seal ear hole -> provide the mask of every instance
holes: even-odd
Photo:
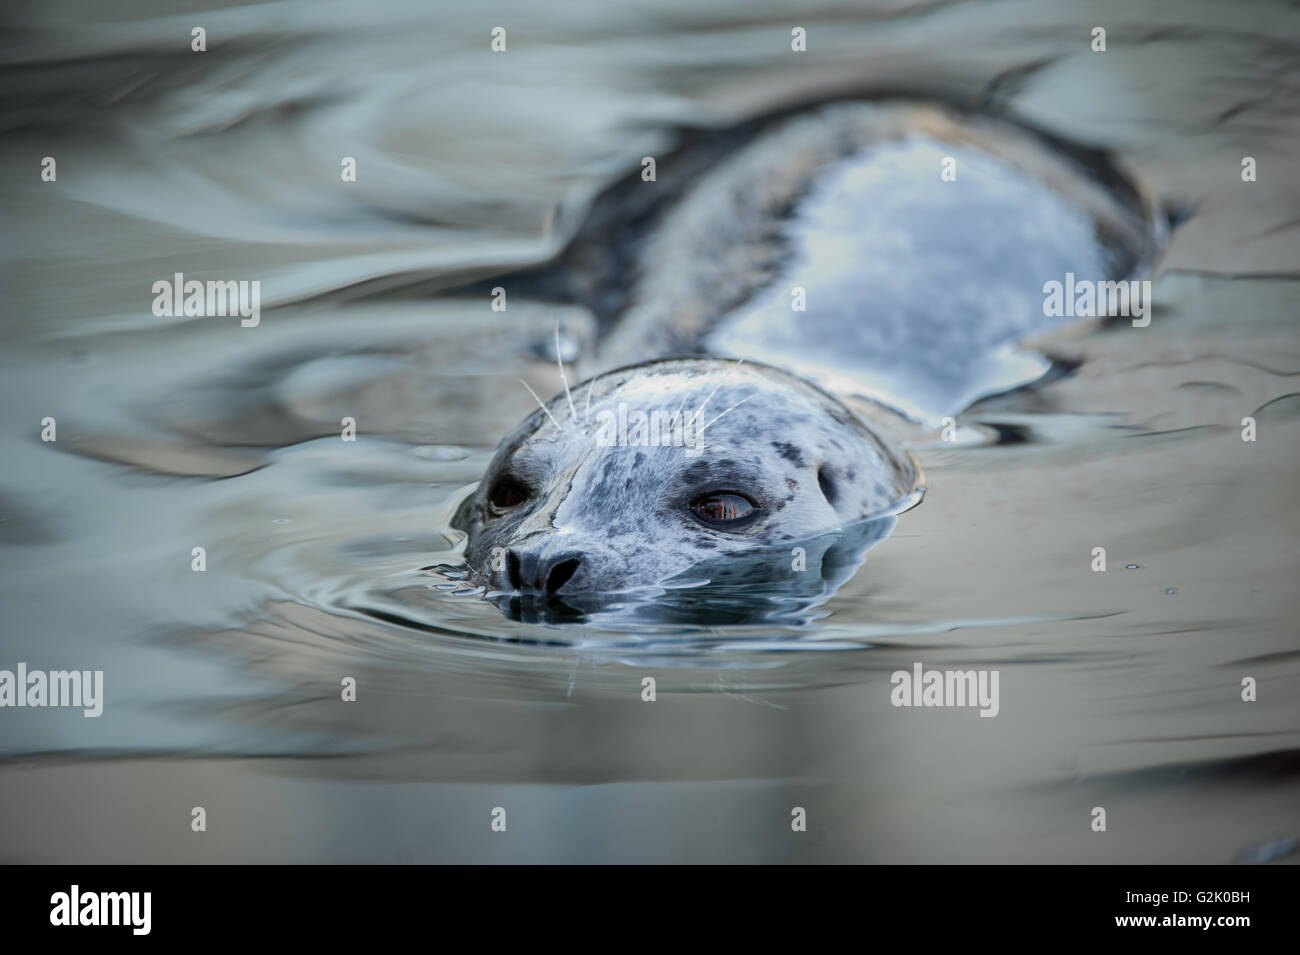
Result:
[[[827,501],[833,505],[837,500],[839,493],[832,468],[827,464],[822,464],[818,470],[818,480],[819,486]]]
[[[503,475],[497,479],[489,490],[488,501],[492,508],[497,511],[504,511],[519,505],[531,497],[531,490],[521,482],[508,475]]]

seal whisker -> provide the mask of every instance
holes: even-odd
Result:
[[[681,401],[674,412],[673,417],[676,418],[676,416],[680,414],[684,406],[687,397],[690,391],[684,391],[683,396]]]
[[[725,372],[721,379],[708,396],[693,417],[693,422],[698,422],[708,404],[721,386],[724,384],[727,379],[746,359],[742,358]]]
[[[736,408],[755,397],[757,395],[750,395],[723,411],[697,431],[697,437],[702,437],[709,427],[721,418]]]
[[[572,397],[563,364],[560,340],[560,324],[557,320],[555,327],[555,343],[557,363],[562,381],[566,397],[570,408],[571,415],[576,421],[576,409],[573,403]]]
[[[595,384],[599,381],[600,377],[599,375],[587,384],[587,391],[584,415],[584,423],[589,424],[590,422],[589,418],[591,397]]]
[[[558,421],[535,392],[524,379],[519,378],[518,381],[524,386],[537,402],[539,406],[555,425],[558,430],[564,430]]]

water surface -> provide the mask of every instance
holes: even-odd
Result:
[[[221,9],[145,1],[110,10],[77,2],[36,3],[10,12],[0,85],[5,205],[0,508],[1,667],[103,669],[105,714],[25,709],[0,711],[0,857],[13,861],[1232,861],[1251,846],[1299,835],[1300,641],[1296,640],[1297,219],[1296,13],[1284,4],[888,3],[877,9],[769,3],[509,4],[432,12],[425,3],[258,3]],[[500,437],[534,407],[518,376],[547,396],[560,386],[542,347],[559,321],[591,362],[598,320],[587,308],[519,295],[500,313],[468,282],[550,260],[578,229],[602,188],[700,130],[718,130],[794,103],[886,92],[973,104],[1113,154],[1181,220],[1154,272],[1155,319],[1063,332],[1042,346],[1063,370],[1032,388],[985,400],[960,417],[970,442],[916,441],[928,494],[810,618],[783,623],[614,627],[519,622],[425,569],[458,557],[446,522]],[[913,665],[1001,671],[1000,715],[892,707],[889,674]],[[150,286],[172,274],[262,281],[262,323],[154,317]],[[808,53],[789,53],[791,26],[808,28]],[[508,27],[508,53],[489,53],[489,30]],[[194,25],[208,29],[208,53],[187,50]],[[209,832],[190,832],[191,807],[207,808]],[[1108,832],[1089,831],[1092,807],[1108,808]],[[1088,48],[1093,25],[1109,30],[1104,55]],[[57,183],[37,178],[45,155],[58,158]],[[791,807],[808,809],[808,832],[790,831]],[[342,156],[357,158],[358,182],[340,181]],[[495,806],[509,810],[507,833],[488,828]],[[44,416],[58,420],[57,443],[39,440]],[[1242,183],[1241,157],[1257,159],[1258,181]],[[1240,702],[1242,678],[1257,680],[1258,702]],[[359,422],[356,443],[338,439],[345,416]],[[357,702],[340,701],[342,678],[357,680]],[[193,547],[206,548],[207,571],[191,571]],[[1241,441],[1244,417],[1256,418],[1258,440]],[[1096,546],[1108,552],[1106,573],[1090,569]]]

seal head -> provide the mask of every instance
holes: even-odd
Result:
[[[479,485],[457,510],[451,525],[469,534],[465,557],[473,581],[493,591],[553,598],[631,592],[691,578],[692,569],[739,566],[759,552],[774,552],[787,567],[794,544],[841,530],[845,525],[895,514],[914,494],[917,473],[907,457],[893,453],[851,409],[829,394],[791,374],[769,366],[702,358],[662,360],[618,369],[559,394],[505,437]]]

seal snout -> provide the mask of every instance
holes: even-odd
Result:
[[[597,562],[593,555],[569,548],[549,553],[542,547],[517,546],[506,549],[504,565],[503,583],[516,592],[541,596],[556,596],[562,591],[570,593],[588,589],[593,578],[593,565]]]

